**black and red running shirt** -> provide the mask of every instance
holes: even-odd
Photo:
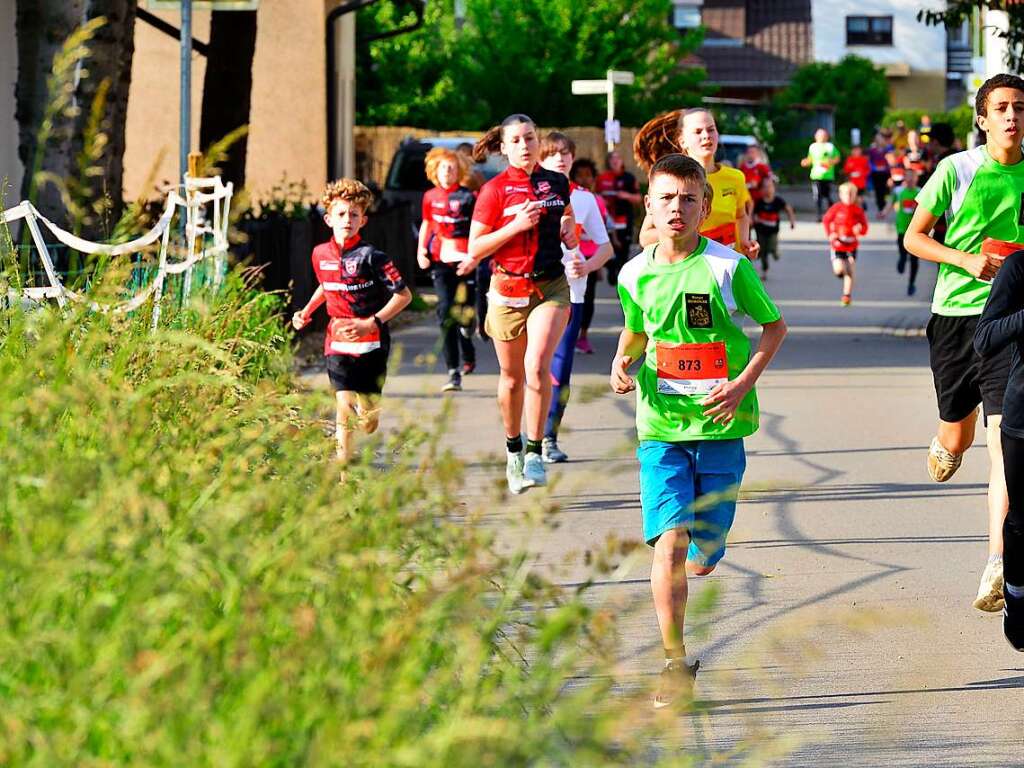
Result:
[[[565,175],[547,170],[539,166],[529,176],[522,170],[511,166],[485,184],[481,189],[473,212],[473,220],[490,226],[495,231],[507,225],[524,205],[532,200],[539,200],[543,206],[538,224],[532,229],[515,235],[492,255],[493,263],[514,274],[525,274],[536,272],[552,277],[564,273],[561,244],[561,219],[570,202],[569,180]]]
[[[632,229],[635,209],[630,201],[619,198],[616,193],[622,191],[633,193],[638,193],[639,189],[636,179],[631,173],[625,171],[618,173],[609,170],[598,175],[595,184],[596,193],[603,197],[610,213],[616,229]]]
[[[779,196],[775,196],[771,201],[765,200],[763,197],[755,202],[753,210],[753,223],[758,231],[779,232],[781,214],[786,208],[786,201]]]
[[[433,261],[440,261],[441,238],[456,240],[467,240],[476,198],[475,194],[465,187],[455,185],[447,189],[435,186],[424,194],[422,205],[422,218],[428,225],[428,251]]]
[[[358,235],[346,241],[343,247],[339,247],[334,238],[315,247],[312,254],[312,264],[318,280],[323,288],[328,314],[331,318],[365,318],[373,316],[385,306],[393,294],[400,292],[405,288],[404,280],[390,258],[383,252],[368,244],[362,243]],[[338,354],[331,350],[331,335],[329,331],[325,343],[325,354]]]

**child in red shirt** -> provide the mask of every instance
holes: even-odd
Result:
[[[858,191],[858,195],[863,195],[871,172],[871,168],[869,158],[863,154],[862,148],[858,145],[851,147],[851,152],[844,163],[843,172],[849,182],[854,184]]]
[[[840,201],[829,208],[822,221],[827,236],[830,242],[831,262],[834,274],[843,281],[842,305],[847,307],[851,303],[859,236],[868,233],[868,221],[863,209],[856,204],[858,192],[857,186],[849,181],[839,186]]]
[[[747,188],[754,203],[761,199],[762,192],[762,185],[765,180],[773,178],[772,170],[764,161],[762,153],[756,145],[750,145],[747,150],[742,161],[739,165],[739,169],[743,172]]]

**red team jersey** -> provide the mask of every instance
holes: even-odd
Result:
[[[547,170],[538,166],[530,176],[520,169],[511,166],[481,187],[471,220],[488,225],[493,232],[507,225],[528,202],[538,200],[543,206],[538,224],[532,229],[516,234],[492,255],[493,264],[512,274],[519,275],[539,273],[546,277],[556,277],[564,272],[560,232],[562,215],[570,203],[569,181],[565,175]]]
[[[639,189],[636,179],[632,174],[624,171],[618,174],[611,171],[606,171],[598,175],[595,185],[595,193],[603,197],[613,222],[614,229],[628,229],[632,227],[634,215],[633,205],[627,200],[623,200],[616,195],[616,191],[623,191],[637,193]]]
[[[760,186],[765,179],[772,178],[772,172],[769,166],[763,163],[756,163],[750,164],[743,162],[738,166],[745,178],[746,186],[753,200],[758,200],[761,196]]]
[[[466,244],[475,203],[475,194],[465,187],[455,185],[447,190],[436,186],[425,193],[422,202],[422,218],[428,225],[428,251],[433,262],[440,261],[442,238],[459,242],[461,252],[467,252]]]
[[[855,156],[851,155],[846,160],[843,167],[843,172],[851,183],[853,183],[859,190],[863,191],[866,187],[867,182],[871,172],[871,167],[869,158],[865,155]]]
[[[845,204],[840,202],[833,205],[825,214],[822,221],[826,234],[829,238],[831,247],[834,251],[847,253],[857,250],[859,243],[858,236],[868,232],[868,221],[863,209],[854,204]]]
[[[403,279],[388,255],[368,244],[363,243],[357,234],[340,248],[334,238],[315,247],[312,254],[312,263],[317,279],[323,288],[327,312],[330,318],[365,318],[373,316],[387,304],[392,294],[402,291],[406,287]],[[325,355],[344,354],[334,342],[332,331],[334,324],[329,322],[325,342]]]

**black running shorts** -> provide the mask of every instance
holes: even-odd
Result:
[[[365,394],[381,394],[386,376],[389,349],[387,345],[362,355],[326,355],[328,377],[335,391],[347,391]]]
[[[1001,414],[1011,363],[1011,351],[1009,346],[992,357],[982,358],[975,350],[972,342],[980,315],[952,317],[933,314],[927,326],[927,335],[930,347],[930,360],[938,404],[940,420],[948,422],[959,422],[971,414],[979,404],[983,405],[985,417]]]

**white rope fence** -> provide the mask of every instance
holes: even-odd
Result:
[[[29,202],[23,202],[3,212],[2,219],[7,225],[23,219],[49,284],[45,286],[22,288],[21,297],[35,301],[54,299],[62,308],[69,302],[87,304],[93,311],[123,313],[136,310],[153,297],[153,328],[159,323],[162,296],[168,275],[184,275],[183,296],[187,300],[191,290],[193,269],[201,261],[212,259],[214,263],[214,286],[219,286],[227,265],[229,213],[233,187],[231,183],[225,185],[219,177],[186,177],[184,185],[169,191],[161,217],[149,232],[129,242],[113,244],[90,242],[62,229],[46,218]],[[129,299],[122,302],[101,305],[66,287],[55,269],[40,227],[40,223],[62,244],[78,252],[90,255],[122,256],[137,253],[159,242],[157,271],[148,285]],[[184,214],[184,259],[172,262],[169,258],[171,235],[180,225]]]

